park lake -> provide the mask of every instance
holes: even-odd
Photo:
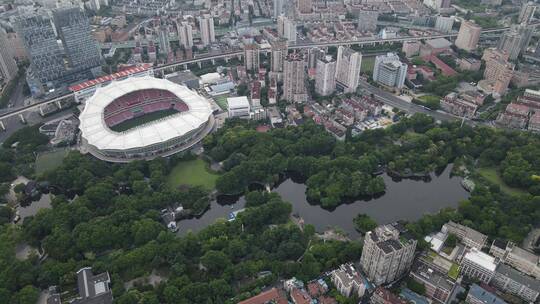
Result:
[[[406,179],[396,180],[386,174],[382,174],[386,185],[386,192],[381,196],[359,200],[341,205],[333,210],[325,210],[318,205],[310,204],[306,198],[306,186],[299,180],[288,177],[276,185],[272,191],[279,193],[284,200],[290,202],[293,207],[293,214],[300,216],[306,224],[313,224],[317,231],[321,232],[329,228],[338,228],[353,238],[359,237],[353,226],[353,218],[360,213],[366,213],[380,224],[401,220],[407,220],[411,221],[419,219],[423,214],[436,212],[447,207],[457,207],[460,201],[467,198],[468,194],[460,184],[462,178],[455,176],[451,176],[452,166],[450,165],[437,174],[432,173],[429,179]],[[245,201],[244,196],[238,197],[220,197],[211,203],[211,207],[200,217],[180,221],[178,225],[180,229],[178,233],[182,235],[190,231],[196,232],[213,223],[219,218],[227,218],[230,213],[244,207]]]

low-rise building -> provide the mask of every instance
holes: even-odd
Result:
[[[472,284],[467,295],[466,299],[466,303],[473,304],[506,304],[506,302],[487,290],[476,284]]]
[[[77,271],[77,282],[78,296],[74,299],[70,300],[70,304],[113,304],[113,296],[111,288],[110,289],[111,280],[108,272],[98,274],[94,274],[91,267],[85,267]],[[47,303],[61,304],[62,303],[60,295],[57,292],[49,296]]]
[[[282,290],[275,288],[271,288],[273,289],[268,290],[248,299],[239,302],[238,304],[266,304],[270,303],[281,304],[288,304],[287,296]]]
[[[463,58],[458,60],[458,66],[460,70],[465,71],[479,71],[481,67],[481,61],[477,59],[473,58]]]
[[[513,242],[506,242],[495,239],[491,245],[489,253],[495,257],[500,259],[500,261],[514,268],[523,273],[540,279],[540,274],[539,257],[533,253],[516,246]],[[530,128],[530,122],[529,124],[529,130]]]
[[[413,266],[411,270],[410,275],[414,280],[424,285],[426,289],[425,296],[437,302],[442,303],[446,303],[452,292],[455,282],[448,277],[443,273],[435,269],[430,267],[419,259]]]
[[[238,97],[231,97],[227,98],[228,109],[228,113],[230,118],[235,117],[249,117],[250,113],[250,104],[247,97],[245,96],[242,96]]]
[[[378,287],[373,294],[370,299],[370,303],[375,304],[407,304],[407,301],[401,299],[396,295],[395,295],[388,290],[382,287]]]
[[[540,280],[537,280],[518,271],[507,265],[500,263],[497,267],[490,284],[502,291],[516,296],[527,302],[533,303],[538,299],[540,292]]]
[[[449,223],[444,224],[441,230],[442,232],[456,235],[464,245],[468,246],[466,247],[481,249],[485,246],[487,240],[487,236],[471,228],[452,221],[447,222]]]
[[[490,282],[494,275],[497,267],[497,262],[495,258],[487,254],[476,249],[477,248],[472,248],[469,252],[465,254],[461,262],[461,273],[466,276],[480,280],[481,282],[488,283]]]
[[[332,272],[332,281],[340,293],[344,296],[349,297],[356,294],[359,298],[363,296],[365,292],[366,288],[363,278],[360,275],[356,270],[352,264],[344,264],[337,269]]]
[[[458,97],[458,96],[454,91],[443,98],[440,103],[441,107],[444,111],[448,112],[457,116],[470,118],[474,117],[475,113],[477,109],[477,105]]]
[[[514,103],[512,103],[507,106],[505,111],[500,113],[497,118],[497,123],[508,128],[520,129],[524,129],[527,124],[529,112],[529,108],[526,105]]]

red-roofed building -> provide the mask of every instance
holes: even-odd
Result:
[[[85,101],[93,95],[97,88],[108,85],[113,81],[119,80],[123,80],[131,77],[135,77],[154,76],[153,65],[148,63],[146,63],[137,66],[123,69],[116,73],[104,76],[91,80],[80,83],[69,87],[70,91],[74,92],[75,96],[75,100],[79,103],[81,103]]]
[[[407,304],[407,302],[401,299],[397,296],[392,293],[388,290],[384,288],[380,287],[378,287],[373,294],[371,298],[371,303],[376,304]]]
[[[296,288],[292,288],[290,295],[294,304],[311,304],[312,300],[313,300],[305,290]]]
[[[240,302],[237,304],[265,304],[269,303],[284,304],[288,304],[288,302],[287,298],[285,294],[282,290],[278,290],[277,288],[273,288],[269,290],[261,293],[255,296]]]
[[[445,76],[454,76],[458,73],[456,71],[441,60],[436,56],[433,55],[431,56],[422,57],[424,61],[429,61],[434,64],[437,68],[441,70],[441,73]]]

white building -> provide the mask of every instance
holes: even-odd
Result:
[[[242,96],[238,97],[231,97],[227,98],[228,108],[228,115],[230,118],[235,117],[249,117],[250,113],[250,104],[248,98],[245,96]]]
[[[201,39],[203,46],[207,46],[215,42],[214,20],[213,19],[211,15],[207,14],[199,18],[199,25],[200,29]]]
[[[452,221],[447,222],[449,223],[444,224],[441,230],[444,233],[453,234],[457,236],[463,244],[465,244],[467,247],[474,248],[481,250],[484,247],[487,240],[487,236],[469,227],[456,223]]]
[[[483,252],[476,249],[477,248],[472,248],[469,252],[465,254],[462,260],[461,265],[461,272],[462,274],[472,278],[475,278],[485,283],[489,283],[493,277],[495,273],[497,266],[495,258]]]
[[[402,88],[404,84],[407,72],[407,64],[401,62],[398,55],[394,53],[387,53],[389,54],[376,56],[374,68],[373,73],[373,80],[381,84],[391,87]]]
[[[357,52],[348,47],[340,46],[338,49],[337,57],[336,70],[335,75],[336,85],[343,89],[344,93],[350,93],[355,92],[358,86],[360,77],[362,58],[362,54],[359,52]]]
[[[283,38],[287,39],[290,42],[296,42],[297,34],[297,29],[296,24],[294,21],[287,18],[284,22],[284,29]]]
[[[191,49],[193,46],[193,33],[192,26],[187,22],[183,22],[179,25],[177,25],[177,29],[179,34],[179,39],[180,45],[184,47],[186,49]]]
[[[357,295],[359,299],[364,295],[366,288],[365,284],[361,277],[352,264],[343,264],[337,269],[332,271],[331,278],[336,288],[343,296],[347,297],[351,297],[353,295]]]
[[[403,233],[407,232],[404,227],[398,223],[379,226],[371,231],[367,232],[364,239],[364,244],[360,261],[360,265],[373,284],[378,285],[392,282],[398,279],[405,274],[412,264],[417,242],[416,240],[407,238]]]
[[[336,62],[331,57],[330,55],[325,58],[317,60],[316,68],[315,91],[322,96],[327,96],[332,94],[335,90],[335,76]]]
[[[435,29],[436,29],[444,33],[448,33],[452,31],[453,26],[454,22],[454,17],[450,17],[438,16],[437,17],[435,24]]]
[[[16,77],[18,70],[17,64],[14,59],[14,54],[10,44],[8,41],[7,34],[4,30],[0,28],[0,77],[4,79],[7,83]]]
[[[303,102],[307,101],[307,93],[305,84],[306,80],[305,63],[304,58],[301,54],[297,53],[292,54],[288,55],[284,62],[283,89],[283,99],[292,102]]]

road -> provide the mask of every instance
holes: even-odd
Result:
[[[378,88],[373,86],[365,81],[361,80],[359,84],[360,87],[369,94],[372,94],[387,105],[397,108],[411,114],[419,113],[423,113],[432,116],[434,119],[442,121],[448,121],[457,120],[458,118],[449,114],[435,111],[429,110],[419,105],[408,102],[390,93]]]

